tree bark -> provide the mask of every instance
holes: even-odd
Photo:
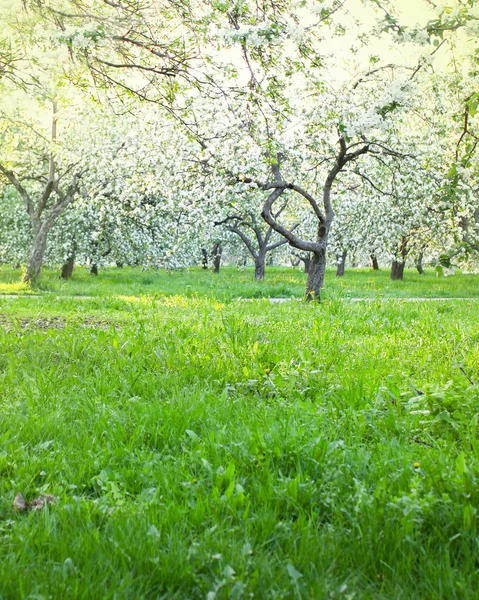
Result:
[[[259,253],[255,258],[255,280],[264,280],[265,272],[265,254]]]
[[[213,249],[213,272],[217,274],[220,270],[221,261],[222,253],[223,249],[221,244],[219,243],[215,243]]]
[[[322,247],[319,252],[314,252],[312,257],[308,275],[306,290],[306,301],[314,301],[321,302],[321,290],[324,284],[324,280],[326,268],[326,248]]]
[[[403,261],[394,260],[392,263],[391,270],[390,279],[393,280],[403,280],[405,262]]]
[[[342,254],[337,256],[338,261],[337,266],[336,277],[340,277],[344,276],[346,263],[347,251],[344,251]]]
[[[424,273],[423,260],[423,252],[420,252],[416,260],[416,267],[419,274],[421,275]]]
[[[379,270],[379,267],[377,258],[374,254],[370,256],[371,260],[371,265],[373,270]]]
[[[45,251],[46,250],[47,236],[52,225],[48,222],[34,224],[34,237],[31,251],[26,270],[23,277],[23,282],[35,285],[37,281],[43,262]]]
[[[91,266],[90,270],[90,274],[97,276],[98,276],[98,267],[97,263],[93,263]]]
[[[309,273],[309,271],[311,263],[311,256],[310,254],[306,254],[303,259],[304,265],[304,271],[305,273]]]
[[[74,262],[75,256],[73,252],[69,257],[65,263],[62,268],[61,274],[61,278],[65,279],[66,280],[70,279],[72,275],[74,267]]]
[[[403,236],[399,247],[399,252],[396,258],[392,263],[391,272],[390,276],[391,280],[403,280],[405,264],[406,259],[408,252],[407,243],[408,241],[406,236]],[[401,260],[398,260],[398,256],[400,256]]]

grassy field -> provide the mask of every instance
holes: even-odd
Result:
[[[302,295],[304,274],[274,268],[264,285],[251,282],[252,273],[226,270],[217,277],[202,272],[167,274],[113,268],[94,278],[80,272],[64,285],[53,272],[45,274],[40,297],[0,298],[0,599],[239,599],[246,598],[391,599],[476,599],[479,587],[479,383],[479,299],[408,303],[400,300],[363,302],[338,301],[342,297],[479,296],[478,278],[458,276],[445,279],[409,274],[404,282],[389,283],[386,273],[350,272],[338,282],[330,272],[323,305],[296,303],[272,304],[265,298],[246,303],[231,300],[238,297]],[[13,499],[20,491],[29,502],[43,493],[55,495],[55,505],[36,511],[14,512]],[[19,272],[0,271],[0,292],[23,294],[14,282]]]
[[[223,302],[236,298],[302,297],[305,289],[306,275],[298,269],[275,267],[268,267],[264,282],[255,282],[252,267],[241,272],[232,267],[222,268],[220,275],[198,269],[170,273],[165,271],[142,271],[138,268],[102,268],[98,277],[92,276],[86,268],[76,268],[72,280],[65,281],[60,278],[58,270],[43,269],[40,283],[40,293],[60,296],[91,295],[97,297],[179,295],[188,297],[213,298]],[[479,275],[461,275],[437,278],[434,271],[427,271],[422,277],[414,270],[407,270],[404,281],[390,281],[388,270],[373,271],[369,269],[349,269],[343,278],[337,278],[334,270],[328,270],[325,284],[324,299],[367,297],[371,298],[394,297],[479,297]],[[0,267],[0,295],[33,293],[20,283],[21,270]]]

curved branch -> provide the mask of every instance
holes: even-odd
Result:
[[[359,176],[370,184],[373,189],[380,193],[380,194],[389,196],[395,199],[398,199],[397,195],[385,190],[380,189],[371,179],[362,173],[358,170],[354,170],[353,173]]]
[[[291,246],[304,251],[315,252],[319,252],[321,248],[319,244],[303,240],[295,236],[292,231],[283,226],[274,219],[271,212],[274,202],[279,199],[286,189],[284,183],[282,187],[278,187],[266,198],[261,215],[268,225],[283,236]]]
[[[294,184],[287,184],[287,188],[295,191],[304,197],[308,201],[316,215],[319,221],[322,223],[325,221],[325,216],[324,216],[315,199],[311,195],[298,185]]]
[[[288,239],[283,239],[271,245],[266,247],[266,252],[267,252],[271,251],[288,243]],[[298,226],[299,228],[299,224],[295,224],[291,229],[290,231],[293,232]],[[271,227],[269,231],[273,231]]]

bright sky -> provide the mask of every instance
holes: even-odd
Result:
[[[382,14],[374,6],[372,2],[365,5],[362,0],[347,0],[343,7],[335,15],[337,21],[343,24],[346,29],[346,35],[339,37],[328,38],[324,45],[326,53],[332,57],[335,65],[331,73],[332,77],[342,80],[347,79],[354,74],[353,62],[360,63],[362,71],[367,69],[369,57],[376,54],[381,60],[381,64],[393,63],[415,68],[420,54],[430,54],[435,49],[429,45],[421,46],[415,43],[395,43],[389,34],[369,37],[366,45],[357,42],[357,36],[358,32],[370,33]],[[401,24],[411,27],[418,25],[423,26],[430,20],[434,18],[434,12],[430,4],[425,0],[395,0],[395,9],[390,12],[399,17]],[[434,66],[436,70],[443,70],[447,68],[450,57],[444,48],[439,50],[434,56]],[[362,26],[358,31],[356,20],[361,20]],[[355,48],[353,53],[350,48]]]

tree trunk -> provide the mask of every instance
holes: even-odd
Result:
[[[391,270],[390,279],[393,280],[403,280],[405,262],[403,261],[394,260],[392,263]]]
[[[67,260],[65,264],[63,265],[61,273],[61,278],[65,279],[66,280],[70,279],[72,275],[74,267],[74,261],[75,257],[73,252],[72,254]]]
[[[347,255],[347,251],[343,251],[342,255],[337,255],[337,261],[338,259],[336,275],[337,277],[341,277],[344,275],[345,271],[346,259]]]
[[[373,270],[379,270],[379,267],[377,258],[374,254],[370,256],[371,260],[371,265]]]
[[[215,243],[214,247],[213,248],[213,272],[217,274],[220,270],[222,251],[223,249],[220,243]]]
[[[260,253],[259,255],[255,257],[254,262],[255,260],[255,280],[264,280],[265,270],[265,255]]]
[[[421,275],[424,273],[423,260],[423,251],[422,253],[421,251],[416,260],[416,267],[419,274]]]
[[[116,267],[118,268],[122,268],[124,267],[124,263],[120,261],[116,261]]]
[[[326,266],[326,250],[324,247],[318,252],[314,252],[312,257],[308,275],[306,290],[306,301],[315,301],[320,302],[321,296],[321,291],[324,281]]]
[[[43,222],[42,224],[37,223],[34,228],[34,238],[31,251],[26,270],[23,277],[23,282],[28,283],[34,286],[36,284],[43,262],[45,251],[46,250],[47,236],[51,226],[48,222]]]
[[[304,266],[304,271],[305,273],[309,273],[309,271],[311,263],[311,256],[312,255],[308,254],[303,258]]]
[[[403,280],[405,264],[406,259],[408,252],[407,244],[408,240],[406,236],[403,236],[399,247],[399,255],[402,259],[397,261],[397,257],[392,263],[391,272],[390,276],[391,280]]]
[[[98,267],[97,263],[93,263],[91,266],[90,270],[90,274],[97,276],[98,276]]]
[[[208,253],[205,247],[201,249],[202,257],[202,261],[201,259],[202,267],[205,271],[208,267]]]

